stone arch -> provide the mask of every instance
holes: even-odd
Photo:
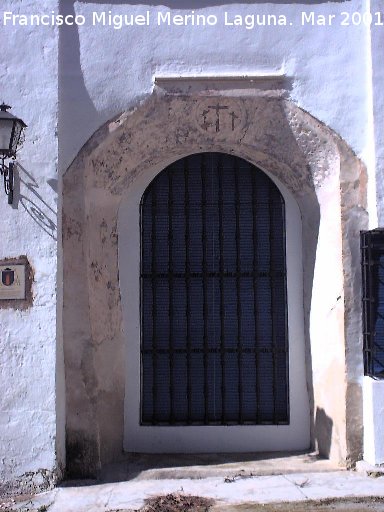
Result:
[[[69,474],[78,476],[94,474],[105,463],[119,460],[122,456],[124,418],[125,354],[119,279],[117,222],[119,206],[127,188],[145,178],[146,172],[157,173],[173,161],[193,153],[205,151],[231,153],[245,159],[273,176],[291,192],[301,210],[303,237],[303,265],[304,325],[306,344],[307,384],[311,394],[312,424],[311,433],[312,445],[339,462],[355,461],[362,450],[362,405],[360,379],[362,372],[360,305],[355,299],[359,291],[359,230],[366,227],[366,175],[362,164],[342,140],[327,127],[287,99],[269,93],[247,95],[214,93],[170,94],[156,91],[143,104],[106,124],[86,144],[65,174],[63,180],[63,249],[64,283],[63,327],[67,398],[67,458]],[[208,120],[203,115],[207,108],[216,105],[226,107],[226,111],[235,114],[217,126],[215,109],[211,109]]]

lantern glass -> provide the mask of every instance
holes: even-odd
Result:
[[[0,153],[4,159],[5,158],[16,157],[16,151],[20,140],[21,134],[26,125],[21,119],[14,116],[7,111],[12,107],[3,103],[0,106]]]
[[[11,143],[13,142],[12,137],[14,130],[14,119],[7,118],[3,119],[0,118],[0,153],[3,153],[6,157],[12,150]]]
[[[16,153],[17,148],[19,144],[22,131],[24,127],[24,123],[23,125],[18,119],[14,121],[14,123],[12,137],[12,138],[10,142],[10,149],[13,155],[17,154]]]

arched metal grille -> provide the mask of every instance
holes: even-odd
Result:
[[[242,159],[218,153],[203,153],[186,157],[170,165],[155,178],[143,195],[141,215],[141,337],[141,425],[284,424],[289,423],[288,384],[288,356],[284,201],[276,185],[261,171]]]

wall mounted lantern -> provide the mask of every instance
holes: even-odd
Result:
[[[10,162],[7,167],[4,160],[8,159],[15,159],[17,149],[21,142],[23,129],[27,126],[21,119],[14,116],[8,112],[11,107],[3,103],[0,106],[0,172],[4,180],[4,186],[5,192],[8,197],[8,204],[13,204],[14,174],[14,163]]]

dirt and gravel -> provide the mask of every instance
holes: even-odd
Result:
[[[343,512],[384,512],[384,498],[356,498],[344,499],[330,499],[317,501],[275,504],[257,505],[254,504],[223,507],[212,507],[208,512],[328,512],[332,511]]]
[[[140,509],[121,509],[107,510],[103,508],[104,512],[328,512],[332,511],[339,512],[384,512],[384,497],[344,498],[325,499],[315,501],[295,502],[272,504],[264,504],[246,503],[239,505],[226,505],[218,503],[211,499],[199,496],[194,496],[181,493],[170,493],[172,494],[160,495],[147,499],[144,504]],[[16,500],[11,500],[7,502],[0,503],[0,510],[6,512],[49,512],[50,506],[31,507],[25,506],[18,508]],[[77,512],[74,508],[73,512]]]
[[[224,505],[216,504],[211,500],[197,496],[190,496],[177,493],[173,493],[167,495],[154,497],[146,501],[145,505],[138,510],[118,510],[110,512],[328,512],[332,511],[341,512],[384,512],[384,498],[355,498],[331,499],[315,501],[282,503],[276,504],[260,504]]]

